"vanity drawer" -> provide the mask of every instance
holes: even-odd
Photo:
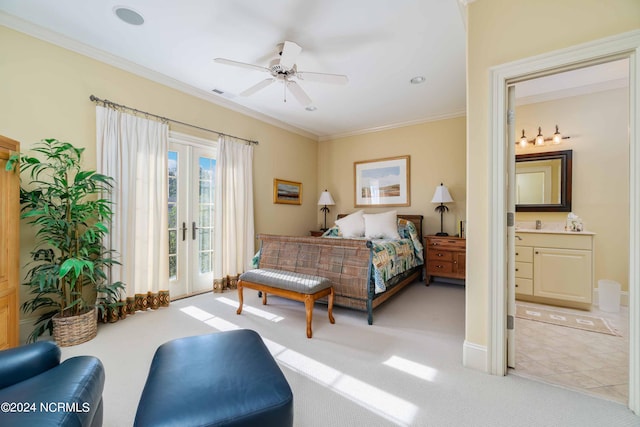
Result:
[[[520,278],[516,277],[515,282],[515,293],[518,294],[529,295],[533,295],[533,280],[531,279]]]
[[[515,261],[518,262],[529,262],[529,263],[533,262],[533,247],[516,246],[515,251]]]
[[[520,278],[531,279],[533,278],[533,265],[532,263],[520,262],[515,262],[515,274],[516,278]]]

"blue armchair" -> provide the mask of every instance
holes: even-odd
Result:
[[[0,426],[101,426],[103,418],[102,392],[104,387],[105,375],[103,366],[99,359],[91,356],[82,356],[70,358],[60,364],[61,352],[55,342],[43,341],[7,350],[0,351]]]

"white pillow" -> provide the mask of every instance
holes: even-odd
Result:
[[[365,225],[363,217],[363,211],[361,210],[335,221],[335,223],[339,228],[342,237],[348,238],[359,237],[364,236],[365,232]]]
[[[385,213],[375,214],[363,214],[363,216],[365,227],[365,237],[371,239],[400,239],[397,228],[397,211],[390,211]]]

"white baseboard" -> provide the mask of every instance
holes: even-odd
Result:
[[[487,365],[488,367],[487,350],[486,346],[482,346],[465,340],[463,346],[463,366],[469,368],[485,372],[488,372]]]

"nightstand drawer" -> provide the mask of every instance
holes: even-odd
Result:
[[[453,262],[448,262],[435,260],[429,262],[427,272],[428,275],[433,275],[437,276],[443,273],[451,274],[453,271]]]
[[[520,278],[531,279],[533,278],[533,263],[517,262],[515,264],[515,274],[516,278]]]
[[[428,252],[428,260],[435,262],[440,261],[451,261],[453,260],[453,256],[452,252],[446,251],[441,250],[436,248],[437,249],[433,249]]]
[[[533,247],[516,246],[515,251],[515,261],[518,262],[529,262],[529,263],[533,262]]]
[[[531,279],[517,278],[515,280],[515,293],[518,294],[529,295],[533,295],[533,280]]]
[[[454,249],[461,250],[465,250],[466,246],[466,242],[465,239],[453,238],[439,237],[435,237],[429,236],[427,239],[427,243],[430,249],[443,250],[450,250]]]

